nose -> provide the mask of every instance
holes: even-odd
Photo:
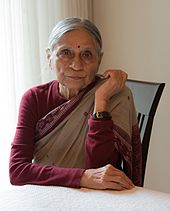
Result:
[[[76,71],[78,71],[82,70],[83,65],[81,60],[82,59],[78,57],[74,57],[69,66],[71,68]]]

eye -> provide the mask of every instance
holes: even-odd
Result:
[[[83,51],[81,55],[83,59],[88,60],[92,59],[93,57],[93,55],[91,51],[87,50],[85,51]]]
[[[62,49],[58,54],[59,57],[64,58],[73,58],[74,54],[73,53],[70,49]]]
[[[61,51],[61,54],[68,56],[71,55],[71,51],[67,49],[65,49]]]

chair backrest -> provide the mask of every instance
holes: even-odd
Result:
[[[146,165],[151,134],[154,117],[157,109],[158,104],[162,94],[165,84],[166,83],[158,83],[142,81],[132,80],[128,79],[126,83],[127,86],[131,89],[134,99],[135,106],[136,108],[139,126],[140,130],[140,134],[142,143],[142,186],[144,185],[144,181]]]

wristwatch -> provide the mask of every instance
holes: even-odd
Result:
[[[112,118],[109,112],[103,111],[101,112],[97,112],[93,113],[92,117],[93,115],[93,119],[98,120],[110,120]]]

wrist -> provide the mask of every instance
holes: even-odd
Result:
[[[88,175],[87,177],[88,173],[87,171],[89,170],[85,170],[81,177],[80,182],[80,187],[86,187],[87,179],[88,181]]]
[[[109,112],[105,111],[100,111],[102,112],[94,112],[92,116],[94,120],[111,120],[112,118],[111,114]]]
[[[94,111],[95,112],[100,112],[104,111],[108,112],[108,101],[104,100],[100,100],[100,101],[95,100]]]

